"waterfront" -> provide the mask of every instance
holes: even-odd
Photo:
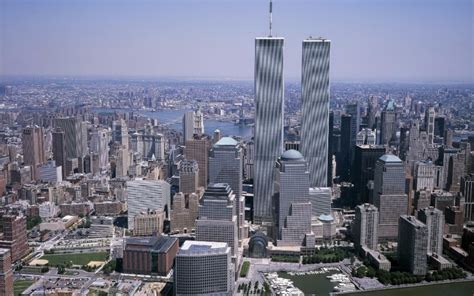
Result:
[[[474,293],[474,281],[464,282],[445,283],[412,287],[392,289],[388,289],[371,291],[366,291],[343,293],[336,295],[351,296],[396,296],[400,295],[409,296],[443,296],[447,295],[460,296],[472,296]]]
[[[133,112],[154,119],[158,119],[160,123],[168,126],[173,129],[182,131],[182,119],[185,112],[190,111],[187,109],[163,109],[155,111],[140,110],[120,109],[96,108],[92,110],[99,113],[126,112]],[[244,125],[238,125],[231,121],[220,121],[213,119],[206,119],[204,121],[204,125],[205,133],[212,135],[217,128],[221,131],[222,136],[237,136],[246,139],[251,139],[253,131],[252,127]]]
[[[326,296],[330,294],[338,284],[337,282],[332,282],[326,277],[341,272],[339,271],[328,271],[328,272],[317,274],[291,275],[286,272],[278,272],[278,276],[284,278],[292,280],[294,284],[294,286],[301,290],[306,295],[322,295]]]

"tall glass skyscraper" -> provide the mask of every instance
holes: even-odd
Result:
[[[310,183],[310,187],[327,187],[328,138],[329,126],[329,73],[330,51],[330,41],[320,38],[316,39],[310,38],[303,41],[302,68],[302,115],[301,138],[301,150],[309,165]]]
[[[273,169],[276,161],[283,151],[283,122],[284,90],[283,67],[283,56],[284,38],[274,37],[263,37],[255,39],[255,103],[256,107],[255,122],[255,154],[254,177],[254,223],[272,222],[272,207],[271,202],[273,183]]]

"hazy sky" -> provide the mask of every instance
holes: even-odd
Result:
[[[253,79],[254,37],[268,35],[268,0],[48,0],[0,0],[0,75],[76,75],[196,77],[238,78]],[[474,0],[275,0],[273,9],[274,33],[285,38],[285,74],[288,79],[300,78],[302,40],[309,36],[322,36],[332,40],[331,57],[331,76],[333,80],[360,81],[474,81]]]

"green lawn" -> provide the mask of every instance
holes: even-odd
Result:
[[[87,253],[65,254],[49,254],[45,255],[40,259],[45,259],[49,261],[49,266],[56,266],[61,264],[65,265],[72,260],[72,265],[85,265],[92,261],[106,261],[108,254],[107,252],[98,252],[96,253]]]
[[[14,282],[14,294],[15,296],[20,295],[24,291],[35,282],[31,280],[18,280]]]

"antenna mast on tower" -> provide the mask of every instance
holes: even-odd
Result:
[[[269,7],[269,33],[270,31],[269,37],[272,37],[272,0],[270,0]]]

